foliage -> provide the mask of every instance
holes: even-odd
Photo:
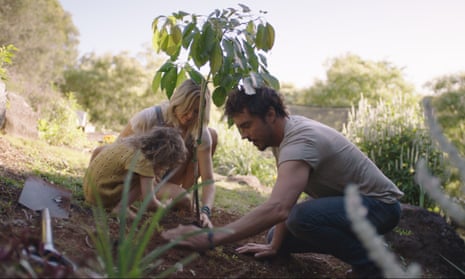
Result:
[[[17,48],[10,44],[11,45],[4,46],[0,46],[0,80],[4,80],[3,81],[7,80],[7,75],[5,66],[6,64],[10,64],[12,63],[12,59],[14,56],[14,51],[17,51]]]
[[[357,104],[362,94],[369,103],[374,104],[379,99],[387,100],[400,93],[407,97],[413,95],[413,86],[405,81],[403,75],[402,70],[386,61],[376,61],[364,60],[359,56],[352,54],[348,54],[331,59],[328,64],[328,69],[326,72],[326,80],[316,80],[313,86],[307,90],[297,98],[297,104],[307,105],[330,106],[351,106]]]
[[[129,117],[139,111],[141,107],[147,107],[155,103],[165,99],[163,96],[154,94],[151,90],[151,81],[152,69],[159,63],[149,56],[144,63],[134,57],[130,57],[125,51],[117,55],[107,54],[98,56],[93,53],[87,54],[80,58],[78,65],[65,71],[64,76],[64,81],[60,86],[62,92],[74,92],[78,102],[89,114],[90,120],[96,125],[102,127],[109,127],[113,130],[121,130],[127,123]]]
[[[73,94],[69,94],[67,99],[59,99],[50,105],[49,109],[45,114],[45,118],[39,119],[38,124],[39,136],[44,139],[49,143],[55,145],[82,146],[87,139],[85,133],[80,129],[78,129],[78,118],[77,111],[79,107]]]
[[[423,190],[414,180],[416,162],[422,157],[426,159],[430,168],[438,175],[446,179],[448,175],[445,171],[442,154],[432,142],[424,125],[424,121],[419,103],[413,103],[397,95],[391,102],[380,101],[374,106],[370,105],[363,96],[359,102],[357,110],[353,109],[349,116],[349,120],[342,132],[364,152],[368,155],[384,173],[388,177],[405,193],[402,201],[409,204],[430,207],[434,204],[432,200],[425,197]]]
[[[212,95],[213,101],[218,107],[224,103],[227,93],[241,82],[247,91],[253,93],[253,87],[259,87],[263,85],[279,88],[279,81],[267,71],[267,60],[264,54],[273,47],[275,36],[274,27],[262,18],[253,15],[248,7],[240,4],[241,10],[230,8],[221,10],[217,9],[207,16],[201,16],[180,11],[169,16],[157,16],[153,22],[153,47],[157,53],[164,52],[169,58],[160,68],[155,75],[153,81],[154,91],[160,86],[170,99],[173,89],[188,76],[206,88],[208,82],[212,82],[214,87]],[[206,79],[202,76],[200,69],[205,66],[209,67]],[[181,61],[186,57],[187,61]]]
[[[439,124],[442,128],[445,135],[458,149],[462,156],[465,156],[465,94],[465,73],[457,73],[457,74],[445,76],[438,78],[429,84],[436,94],[432,99],[432,105],[435,110],[435,115]]]
[[[0,45],[6,45],[13,44],[18,50],[15,56],[15,62],[9,69],[9,88],[26,95],[32,100],[36,101],[40,95],[44,94],[56,82],[61,79],[63,70],[74,62],[78,54],[77,48],[78,44],[78,32],[72,21],[71,15],[64,11],[58,0],[0,0]],[[37,107],[39,104],[34,103]]]
[[[465,72],[459,72],[454,74],[446,75],[438,77],[426,83],[426,87],[430,88],[436,95],[440,95],[444,93],[453,92],[459,92],[465,90]]]

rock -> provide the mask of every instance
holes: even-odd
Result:
[[[3,128],[6,133],[15,135],[20,136],[32,138],[38,138],[37,124],[39,116],[25,100],[24,98],[18,95],[11,92],[6,92],[6,106],[4,126]]]

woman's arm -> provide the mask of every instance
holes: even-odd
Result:
[[[118,140],[119,140],[126,137],[134,134],[134,132],[132,128],[132,126],[129,122],[123,130],[122,130],[117,139]]]
[[[156,184],[156,182],[152,177],[140,176],[141,191],[142,199],[145,199],[146,196],[150,194],[151,198],[149,205],[148,205],[150,209],[154,209],[165,206],[163,203],[158,200],[156,196],[154,184]]]
[[[215,196],[215,186],[213,178],[213,167],[211,151],[211,144],[207,148],[199,149],[197,151],[198,160],[199,164],[199,173],[203,183],[208,183],[201,187],[202,195],[202,206],[207,206],[209,210],[208,209],[208,213],[210,213],[212,208],[213,208]],[[203,227],[204,226],[212,227],[209,214],[208,215],[206,211],[201,211],[201,216],[200,216]]]

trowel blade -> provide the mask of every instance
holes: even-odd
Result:
[[[19,198],[19,203],[35,211],[41,210],[45,208],[49,209],[51,217],[60,218],[68,218],[71,201],[72,192],[68,189],[64,189],[56,185],[50,183],[36,176],[29,176],[27,179]]]

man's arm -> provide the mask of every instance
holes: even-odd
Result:
[[[232,242],[252,236],[265,230],[278,223],[285,221],[290,211],[305,188],[308,178],[310,168],[309,165],[302,161],[288,161],[281,164],[278,168],[278,177],[270,197],[265,203],[257,207],[249,213],[236,221],[229,224],[223,227],[226,231],[216,231],[213,237],[213,244],[218,245]],[[204,250],[210,247],[208,240],[204,234],[191,237],[179,243],[182,245],[198,250]],[[191,232],[196,230],[196,228],[187,226],[179,226],[178,228],[162,233],[166,239],[175,239],[186,233]]]

